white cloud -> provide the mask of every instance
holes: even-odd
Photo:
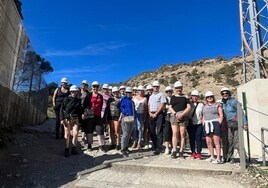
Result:
[[[81,49],[73,50],[67,51],[69,50],[62,50],[48,51],[41,55],[48,57],[53,56],[94,56],[103,55],[107,54],[112,51],[127,46],[127,44],[123,43],[119,43],[112,41],[111,42],[105,43],[98,43],[89,45]]]

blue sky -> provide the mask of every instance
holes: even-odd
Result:
[[[53,82],[59,82],[62,77],[67,77],[70,83],[80,85],[81,81],[87,79],[91,84],[95,79],[102,83],[117,83],[128,79],[144,71],[154,70],[165,64],[188,63],[198,59],[222,56],[228,59],[234,56],[241,56],[241,46],[238,7],[238,1],[230,0],[221,1],[209,0],[190,0],[184,1],[176,0],[81,0],[24,0],[22,10],[24,18],[23,22],[35,51],[51,63],[55,71],[45,76],[47,83]]]

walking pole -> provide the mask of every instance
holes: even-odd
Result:
[[[243,104],[243,110],[244,108],[246,119],[248,116],[247,112],[247,108],[246,93],[244,92],[242,92]],[[248,150],[248,154],[249,164],[251,164],[251,160],[250,145],[249,134],[249,130],[248,129],[246,130],[247,134],[247,140]]]

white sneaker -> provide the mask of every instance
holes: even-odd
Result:
[[[215,158],[209,157],[210,158],[206,159],[206,161],[211,162],[215,161]]]
[[[167,148],[166,147],[164,154],[168,155],[171,154],[171,151]]]
[[[144,148],[145,149],[149,149],[149,145],[145,145]]]
[[[217,159],[217,160],[212,161],[213,164],[222,164],[222,162],[221,161]]]

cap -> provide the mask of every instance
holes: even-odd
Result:
[[[132,93],[132,88],[130,87],[126,87],[126,93]]]
[[[112,92],[118,92],[119,91],[118,87],[113,87],[112,90]]]
[[[180,81],[176,81],[174,84],[175,89],[177,87],[182,87],[183,86],[181,82]]]
[[[207,91],[205,94],[205,97],[214,96],[214,95],[211,91]]]
[[[107,84],[103,84],[102,89],[109,89],[109,85]]]
[[[78,87],[76,85],[72,85],[70,88],[70,91],[79,91]]]
[[[192,96],[199,96],[199,94],[198,90],[193,90],[191,93]]]
[[[91,85],[94,86],[94,85],[98,85],[99,87],[99,85],[98,81],[93,81]]]
[[[61,79],[61,82],[64,83],[68,83],[67,77],[66,79],[65,77]]]
[[[159,81],[154,81],[152,85],[154,87],[155,86],[159,87],[160,85]]]
[[[172,91],[172,88],[169,86],[168,85],[165,89],[165,91]]]

